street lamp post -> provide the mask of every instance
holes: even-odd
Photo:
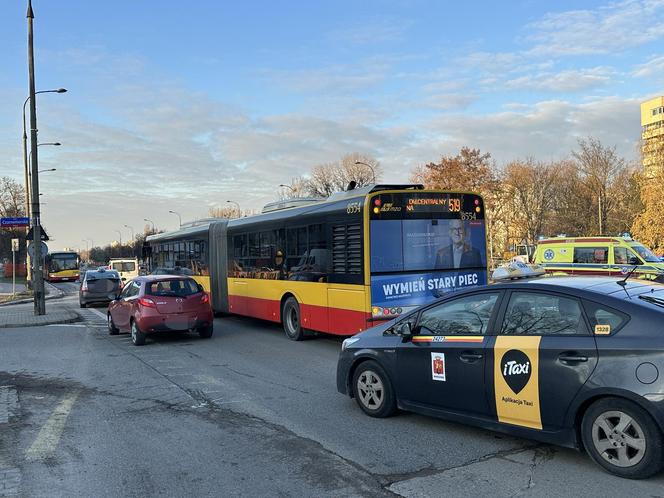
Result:
[[[155,227],[155,225],[153,221],[149,219],[145,218],[144,217],[144,221],[151,223],[152,227],[152,233],[154,233],[156,232]]]
[[[134,238],[134,228],[126,224],[125,223],[124,227],[129,229],[131,232],[131,240],[133,244]]]
[[[82,241],[86,243],[86,255],[88,262],[89,260],[89,248],[88,239],[82,239]]]
[[[31,172],[31,155],[28,158],[28,188],[26,188],[26,199],[29,207],[31,200],[31,192],[29,186],[31,182],[32,173]],[[53,142],[51,143],[38,143],[37,145],[38,147],[46,145],[49,146],[59,146],[63,145],[59,142]],[[50,168],[52,169],[40,170],[39,169],[38,173],[56,171],[56,168]],[[27,215],[30,216],[29,208]]]
[[[234,204],[237,206],[238,216],[236,217],[240,218],[241,216],[241,211],[239,203],[235,201],[229,200],[228,200],[225,202]]]
[[[374,184],[376,183],[376,179],[374,167],[367,163],[360,161],[355,161],[355,164],[358,165],[362,165],[367,166],[370,170],[372,174],[372,180]]]
[[[27,148],[27,140],[25,112],[26,104],[31,99],[29,95],[25,100],[23,106],[23,134],[22,138],[23,148],[24,173],[25,177],[26,205],[26,216],[29,216],[30,208],[30,200],[28,194],[30,188],[28,159]],[[35,94],[48,93],[65,93],[68,91],[64,88],[57,88],[59,89],[50,90],[36,91]]]
[[[117,232],[119,236],[119,252],[120,252],[119,256],[122,257],[122,252],[123,254],[122,247],[122,234],[120,230],[115,230],[116,234]]]
[[[31,224],[33,239],[34,261],[33,281],[34,315],[42,315],[46,314],[45,302],[43,266],[41,240],[42,236],[40,213],[39,193],[37,125],[34,56],[34,41],[33,24],[34,14],[30,0],[28,0],[26,16],[28,36],[28,60],[30,115],[30,138],[32,163],[31,168],[32,175],[31,180],[32,204],[31,219]]]
[[[179,227],[183,226],[182,225],[181,216],[179,213],[172,210],[169,210],[169,213],[177,215],[179,220]]]
[[[295,190],[292,186],[285,184],[280,184],[279,187],[286,188],[290,190],[291,194],[294,194]]]

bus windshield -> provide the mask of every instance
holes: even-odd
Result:
[[[471,286],[481,285],[487,283],[487,260],[483,201],[478,195],[413,192],[414,193],[380,194],[371,199],[370,224],[370,264],[373,314],[385,315],[386,308],[390,315],[401,313],[412,307],[427,303],[445,293]]]
[[[78,257],[75,253],[70,255],[53,255],[50,261],[50,271],[55,272],[78,269]]]

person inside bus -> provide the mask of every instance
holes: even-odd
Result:
[[[466,228],[462,220],[450,220],[449,225],[449,235],[451,242],[448,246],[445,246],[438,250],[434,268],[439,269],[464,268],[480,267],[483,266],[482,258],[479,250],[472,247],[470,243],[466,239]]]

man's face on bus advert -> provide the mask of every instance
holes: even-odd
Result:
[[[449,227],[449,233],[453,244],[458,246],[464,243],[465,235],[463,224],[462,220],[451,220]]]

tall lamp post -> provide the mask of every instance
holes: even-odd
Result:
[[[145,218],[144,217],[144,221],[151,223],[152,227],[152,233],[155,233],[155,225],[153,221],[149,219]]]
[[[134,228],[126,224],[125,223],[124,227],[129,229],[131,232],[131,240],[133,244],[134,238]]]
[[[242,217],[241,216],[241,211],[239,203],[235,201],[229,200],[228,200],[225,202],[235,204],[237,208],[238,214],[238,218]]]
[[[26,122],[26,112],[25,114],[26,105],[31,98],[29,95],[25,100],[23,106],[23,134],[22,138],[23,148],[24,173],[25,177],[26,205],[26,216],[29,216],[30,208],[30,201],[28,193],[30,188],[29,177],[29,169],[28,162],[27,145]],[[59,89],[36,91],[35,94],[48,93],[65,93],[68,91],[64,88],[57,88]]]
[[[26,16],[27,20],[27,46],[29,86],[30,118],[30,141],[32,162],[31,167],[31,218],[30,223],[32,228],[34,261],[33,280],[34,310],[35,315],[42,315],[46,314],[45,303],[43,265],[41,241],[42,236],[39,194],[38,161],[38,151],[35,76],[34,59],[34,37],[33,26],[34,14],[30,0],[28,0]]]
[[[172,210],[169,210],[169,213],[177,215],[179,220],[179,227],[183,226],[182,225],[182,219],[180,214],[179,213]]]
[[[362,165],[367,166],[370,170],[372,174],[372,180],[374,184],[376,183],[376,179],[374,167],[371,165],[367,163],[360,161],[355,161],[355,164],[358,165]]]

